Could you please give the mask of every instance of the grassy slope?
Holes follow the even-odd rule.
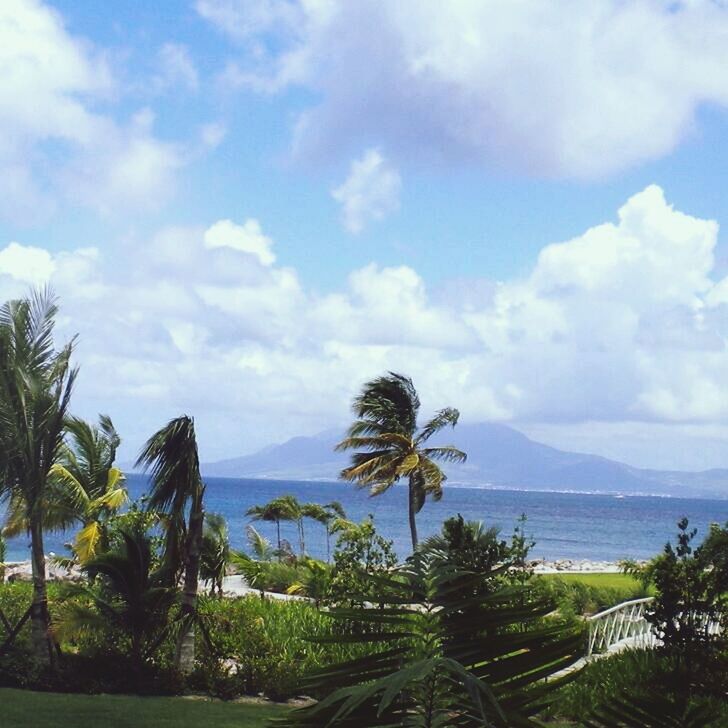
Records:
[[[276,705],[240,704],[176,698],[157,698],[101,695],[97,696],[45,693],[0,688],[0,724],[5,728],[56,728],[61,725],[71,725],[75,728],[98,728],[104,726],[119,728],[197,728],[203,726],[213,726],[217,728],[251,728],[264,726],[268,718],[281,714],[286,709]]]
[[[580,582],[591,586],[609,588],[620,588],[629,589],[639,587],[639,582],[630,575],[619,573],[574,573],[570,574],[558,573],[554,574],[546,574],[540,575],[543,579],[557,578],[566,582]]]

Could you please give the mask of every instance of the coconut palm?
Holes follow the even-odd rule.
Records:
[[[64,427],[77,370],[70,365],[74,339],[59,350],[54,349],[53,334],[57,308],[54,297],[46,290],[23,299],[10,301],[0,308],[0,471],[3,475],[0,490],[9,499],[13,512],[20,512],[30,537],[33,586],[33,597],[30,612],[33,656],[42,664],[55,661],[49,632],[50,619],[48,610],[43,532],[51,470],[62,446]]]
[[[360,394],[354,399],[352,408],[357,418],[350,427],[345,438],[336,446],[337,450],[360,450],[352,455],[352,464],[340,472],[340,477],[363,487],[368,487],[372,496],[380,495],[404,477],[408,479],[408,512],[413,550],[417,547],[416,515],[422,508],[428,495],[438,501],[442,496],[442,486],[447,477],[435,461],[464,462],[467,454],[452,446],[423,447],[429,438],[446,426],[455,426],[459,418],[458,410],[451,408],[442,409],[420,429],[417,424],[420,401],[411,379],[401,374],[391,372],[365,384]]]
[[[281,530],[280,526],[282,521],[291,521],[298,522],[300,518],[300,506],[296,498],[291,495],[284,495],[273,499],[269,502],[263,505],[250,507],[245,513],[255,521],[259,521],[272,522],[276,524],[277,538],[277,547],[280,558],[282,551]]]
[[[107,522],[128,499],[124,475],[114,464],[120,439],[109,416],[101,415],[98,426],[93,426],[79,418],[68,418],[65,426],[69,437],[60,450],[58,461],[50,469],[44,520],[46,530],[65,529],[78,521],[82,528],[76,536],[73,548],[75,560],[83,563],[94,557],[98,551],[108,549]],[[23,508],[17,508],[10,511],[5,533],[10,536],[14,536],[27,529]]]
[[[175,651],[175,666],[185,674],[193,670],[195,653],[195,623],[197,619],[197,600],[204,515],[203,506],[204,486],[200,475],[198,451],[193,419],[186,415],[172,420],[148,440],[135,464],[151,472],[151,486],[148,508],[166,513],[166,538],[164,560],[170,582],[174,584],[180,568],[184,568],[184,584],[180,610],[181,626]],[[190,512],[186,523],[185,512]]]

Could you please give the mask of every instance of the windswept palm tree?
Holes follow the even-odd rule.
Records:
[[[354,399],[352,407],[357,419],[350,427],[345,438],[336,446],[337,450],[360,450],[352,455],[352,464],[340,472],[340,477],[363,487],[368,487],[372,496],[382,494],[402,478],[408,478],[408,512],[413,550],[417,547],[416,515],[422,508],[428,494],[435,500],[442,498],[442,486],[447,477],[435,461],[463,462],[467,458],[465,453],[451,445],[432,447],[424,447],[429,438],[446,426],[455,426],[459,418],[459,410],[452,408],[442,409],[420,429],[417,424],[420,401],[411,379],[401,374],[391,372],[365,384],[361,393]]]
[[[269,502],[263,505],[250,507],[245,513],[255,521],[262,521],[276,523],[277,539],[277,546],[279,557],[282,552],[281,530],[280,525],[282,521],[293,521],[298,523],[300,516],[300,506],[296,498],[291,495],[284,495],[273,499]]]
[[[197,619],[197,601],[204,517],[203,504],[204,486],[200,475],[198,451],[193,419],[185,415],[172,420],[148,440],[135,464],[151,471],[151,489],[148,508],[166,513],[167,527],[164,560],[171,585],[175,584],[180,565],[184,566],[184,582],[180,618],[181,626],[175,651],[175,666],[185,674],[193,670],[195,655],[195,623]],[[185,514],[188,510],[190,515],[185,523]]]
[[[53,296],[46,290],[23,299],[10,301],[0,308],[0,472],[3,476],[0,491],[9,498],[12,510],[20,512],[30,537],[33,586],[33,597],[30,613],[33,655],[41,664],[54,662],[54,653],[49,632],[50,619],[48,610],[43,532],[51,469],[57,458],[63,442],[64,427],[77,370],[70,365],[74,339],[57,351],[53,343],[54,322],[58,310]]]
[[[93,426],[79,418],[71,417],[66,420],[66,430],[69,436],[60,450],[58,460],[50,469],[44,520],[46,530],[65,529],[76,523],[81,523],[81,529],[76,536],[73,547],[74,557],[81,564],[95,557],[98,551],[108,548],[106,522],[128,499],[124,475],[114,464],[120,439],[109,416],[101,415],[98,426]],[[5,533],[10,536],[18,535],[28,527],[22,508],[10,509]]]

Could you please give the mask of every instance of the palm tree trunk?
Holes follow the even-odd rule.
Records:
[[[408,493],[408,502],[409,524],[410,528],[413,552],[416,550],[418,543],[418,539],[416,521],[415,485],[414,479],[412,475],[410,475]]]
[[[300,551],[302,557],[305,556],[305,546],[304,525],[303,520],[301,517],[298,522],[299,528]]]
[[[197,601],[200,560],[204,513],[202,509],[202,491],[195,495],[191,505],[185,562],[184,590],[181,603],[181,629],[177,642],[175,654],[175,667],[184,674],[188,674],[193,670],[195,657],[195,620],[197,612]]]
[[[46,581],[46,566],[44,550],[41,514],[33,512],[30,519],[31,553],[33,596],[31,610],[31,644],[33,655],[36,661],[41,664],[51,665],[54,661],[54,654],[49,633],[50,623],[50,617],[48,607]]]
[[[276,519],[277,535],[278,557],[280,562],[282,557],[281,554],[281,534],[280,519],[278,518]]]

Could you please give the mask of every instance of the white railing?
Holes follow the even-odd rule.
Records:
[[[587,658],[595,653],[606,652],[618,645],[640,648],[654,647],[657,641],[651,625],[646,619],[645,614],[646,607],[653,601],[653,597],[649,597],[625,602],[589,617],[587,621],[588,627],[588,633]]]

